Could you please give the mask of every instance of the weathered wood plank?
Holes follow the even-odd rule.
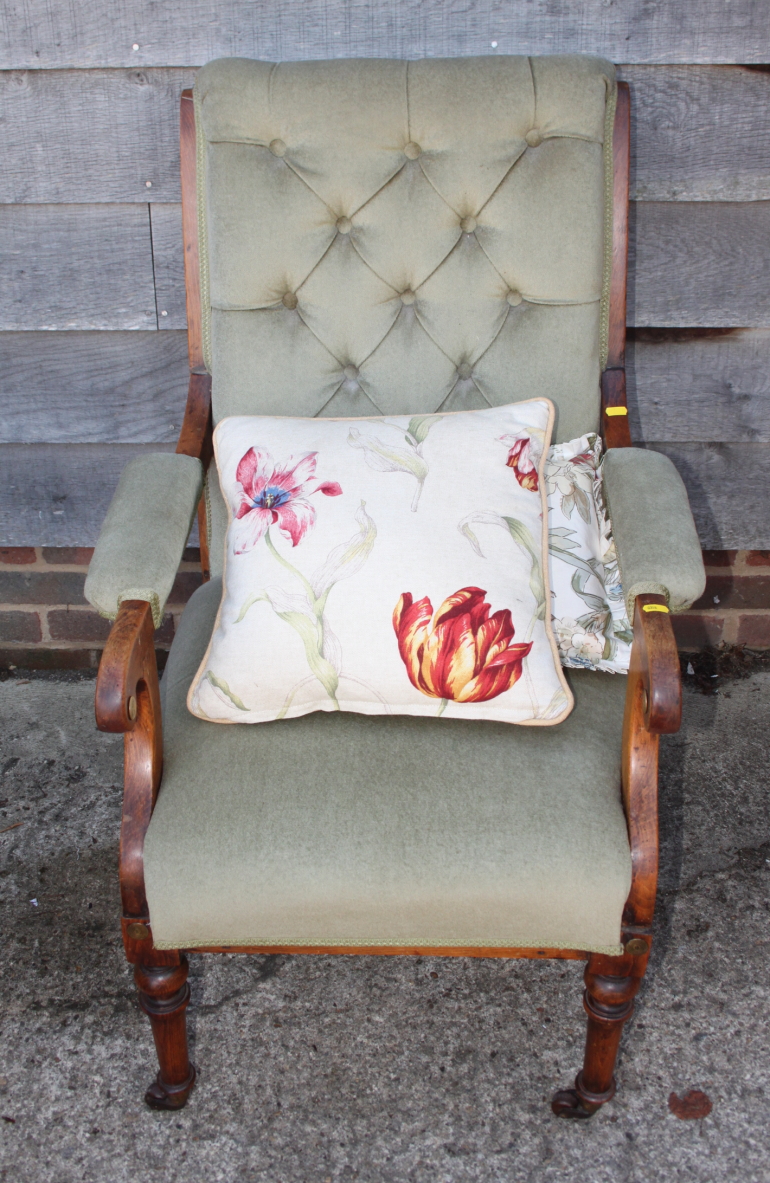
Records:
[[[153,243],[155,250],[155,282],[153,278],[149,213],[146,205],[87,205],[0,206],[0,251],[9,262],[8,278],[0,294],[0,329],[143,329],[184,327],[183,253],[181,243],[181,206],[160,204],[153,212]],[[639,326],[770,327],[770,201],[749,203],[705,202],[645,202],[632,205],[629,265],[628,323]],[[155,291],[159,310],[168,316],[156,318]]]
[[[710,330],[635,329],[628,340],[626,357],[631,435],[635,443],[663,439],[670,442],[770,442],[770,330]]]
[[[411,0],[286,0],[277,5],[236,0],[212,6],[207,0],[187,0],[186,4],[145,0],[125,0],[120,4],[61,5],[53,0],[7,0],[0,66],[7,68],[198,65],[218,56],[244,56],[271,60],[363,56],[427,57],[498,53],[588,52],[625,62],[765,62],[770,60],[770,25],[764,0],[702,0],[689,4],[674,0],[616,0],[536,0],[532,3],[499,4],[499,0],[444,0],[440,3]]]
[[[4,261],[4,281],[0,290],[0,330],[55,329],[148,329],[157,327],[148,206],[126,205],[22,205],[0,206],[0,254]]]
[[[753,201],[770,199],[770,72],[747,67],[703,66],[624,66],[619,73],[631,86],[632,112],[631,194],[635,200],[724,201]]]
[[[72,444],[65,448],[54,444],[0,444],[0,466],[5,476],[0,488],[0,545],[43,545],[60,546],[93,545],[123,466],[135,455],[152,450],[172,450],[170,445]],[[649,446],[672,457],[687,486],[702,544],[706,548],[770,549],[770,444],[717,444],[653,442]]]
[[[180,201],[178,111],[180,91],[194,80],[194,70],[158,69],[154,70],[12,71],[0,74],[4,165],[0,177],[0,202],[57,203]]]
[[[770,445],[739,443],[676,443],[652,442],[648,446],[669,456],[676,466],[686,485],[702,546],[707,549],[770,549]]]
[[[66,447],[48,444],[0,444],[0,463],[4,476],[0,489],[0,538],[5,546],[41,545],[62,546],[94,545],[123,466],[135,455],[154,450],[173,451],[173,446],[73,444]]]
[[[0,333],[0,442],[53,443],[171,443],[176,440],[184,407],[187,383],[186,340],[183,331],[168,332]],[[626,350],[632,438],[638,444],[663,438],[670,442],[770,442],[770,330],[711,330],[633,329]]]
[[[770,327],[770,202],[742,203],[712,202],[632,202],[630,225],[628,309],[628,325],[646,326]],[[163,206],[163,231],[159,238],[163,255],[162,289],[169,313],[168,328],[184,327],[183,260],[181,245],[181,206]]]
[[[152,239],[158,324],[160,329],[175,329],[186,328],[187,323],[184,272],[184,257],[181,204],[152,204],[151,209]]]
[[[0,332],[0,443],[175,443],[182,422],[187,392],[187,346],[185,333],[131,332]]]
[[[636,202],[631,207],[629,253],[628,324],[642,326],[770,327],[770,202],[735,203],[717,202]]]
[[[4,115],[4,166],[0,176],[1,202],[179,202],[178,106],[181,89],[192,84],[194,69],[152,69],[136,70],[59,70],[11,71],[0,74],[0,92]],[[742,67],[672,66],[624,66],[619,73],[632,88],[632,197],[645,200],[770,200],[770,73]]]

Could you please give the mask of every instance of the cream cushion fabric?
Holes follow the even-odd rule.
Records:
[[[207,645],[222,591],[219,579],[197,591],[184,611],[163,680],[164,777],[145,843],[145,878],[154,940],[161,948],[227,944],[572,947],[618,953],[622,911],[630,886],[630,855],[620,795],[620,752],[625,679],[569,671],[577,706],[563,724],[548,728],[511,727],[502,723],[318,713],[257,727],[219,727],[192,717],[185,704],[188,688]]]
[[[559,665],[548,608],[547,515],[542,475],[553,419],[553,405],[541,399],[513,405],[444,415],[363,419],[233,417],[220,421],[214,435],[215,452],[229,514],[224,594],[213,636],[188,699],[190,710],[200,718],[227,723],[255,723],[299,716],[315,710],[486,719],[541,726],[558,724],[570,712],[571,697]]]

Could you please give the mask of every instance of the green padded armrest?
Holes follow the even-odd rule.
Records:
[[[633,620],[633,606],[636,595],[649,593],[665,595],[671,612],[683,611],[702,595],[705,588],[705,574],[701,548],[690,508],[686,489],[673,463],[661,453],[633,448],[618,448],[607,451],[603,464],[605,496],[611,520],[629,618]]]
[[[199,459],[181,454],[155,453],[135,458],[124,470],[106,516],[85,582],[85,596],[101,615],[115,620],[122,600],[144,600],[151,604],[155,628],[160,626],[164,607],[172,586],[192,524],[202,487],[202,467]]]

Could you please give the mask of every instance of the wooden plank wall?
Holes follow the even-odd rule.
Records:
[[[265,59],[571,52],[600,53],[618,62],[633,95],[629,378],[632,433],[636,442],[670,454],[687,483],[703,544],[710,548],[770,548],[770,28],[765,0],[615,0],[509,0],[261,0],[186,1],[94,0],[75,7],[48,0],[8,0],[0,57],[0,84],[4,158],[0,181],[0,247],[6,266],[0,298],[0,542],[9,545],[88,545],[93,541],[124,461],[141,450],[173,447],[185,399],[186,371],[177,135],[178,97],[200,64],[216,56],[238,55]]]

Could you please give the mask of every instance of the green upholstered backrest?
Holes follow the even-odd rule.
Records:
[[[598,428],[600,367],[606,330],[611,221],[611,134],[615,95],[614,69],[608,61],[582,56],[491,57],[442,60],[339,60],[274,64],[240,59],[215,60],[198,73],[195,86],[203,271],[204,347],[213,378],[214,420],[235,413],[348,416],[460,410],[547,395],[557,406],[556,440]]]

